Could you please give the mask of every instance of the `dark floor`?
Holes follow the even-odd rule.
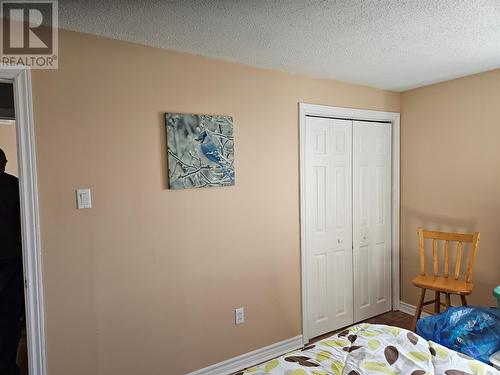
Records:
[[[382,324],[394,326],[410,330],[410,328],[413,316],[403,312],[399,311],[391,311],[367,320],[366,321],[367,323],[378,324]]]
[[[409,330],[413,316],[399,311],[392,311],[385,313],[369,319],[363,322],[374,324],[381,324],[399,327]],[[327,333],[323,335],[310,340],[310,343],[316,342],[323,339],[328,337],[343,329],[339,329],[339,330]]]

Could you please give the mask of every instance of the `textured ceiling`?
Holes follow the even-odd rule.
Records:
[[[112,0],[59,0],[59,25],[63,28],[164,48],[208,56],[255,66],[332,79],[399,91],[500,67],[500,0],[315,0],[197,0],[175,1],[145,0],[124,1]]]

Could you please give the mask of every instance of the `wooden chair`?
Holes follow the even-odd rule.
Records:
[[[472,281],[472,275],[476,257],[479,241],[480,233],[476,232],[472,234],[452,233],[447,232],[427,231],[418,227],[420,270],[420,275],[414,278],[412,282],[414,286],[421,288],[421,293],[412,323],[412,330],[415,330],[417,321],[420,317],[422,310],[432,315],[440,312],[440,306],[451,307],[451,294],[460,295],[462,305],[466,307],[466,295],[471,294],[473,286]],[[425,239],[432,239],[433,269],[433,276],[427,275],[425,269]],[[471,248],[465,276],[463,280],[459,279],[462,263],[463,243],[471,243]],[[450,242],[456,242],[455,264],[453,275],[449,276],[450,254]],[[444,241],[444,257],[443,274],[439,275],[439,256],[438,241]],[[424,302],[426,290],[430,289],[435,292],[435,297],[433,300]],[[434,311],[427,310],[422,307],[434,303]],[[446,304],[441,303],[440,296],[442,292],[446,298]]]

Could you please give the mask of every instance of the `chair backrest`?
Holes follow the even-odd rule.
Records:
[[[420,274],[425,276],[425,239],[432,239],[433,267],[433,276],[439,276],[439,250],[438,241],[444,241],[444,258],[443,277],[449,277],[450,249],[450,242],[456,242],[455,264],[454,269],[453,276],[456,281],[459,277],[462,263],[463,247],[463,243],[471,243],[471,250],[465,276],[465,281],[469,283],[472,282],[472,275],[478,247],[480,234],[479,232],[469,234],[433,231],[427,231],[422,228],[418,228],[420,265]]]

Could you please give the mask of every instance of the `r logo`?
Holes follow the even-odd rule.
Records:
[[[42,3],[32,2],[28,3],[10,2],[2,1],[3,25],[3,52],[7,54],[52,54],[52,16],[52,3]],[[48,25],[48,27],[42,27],[42,25]]]
[[[32,1],[20,0],[0,0],[1,5],[2,37],[2,62],[9,64],[22,64],[29,65],[35,68],[54,68],[57,57],[57,25],[57,0],[36,0]]]

